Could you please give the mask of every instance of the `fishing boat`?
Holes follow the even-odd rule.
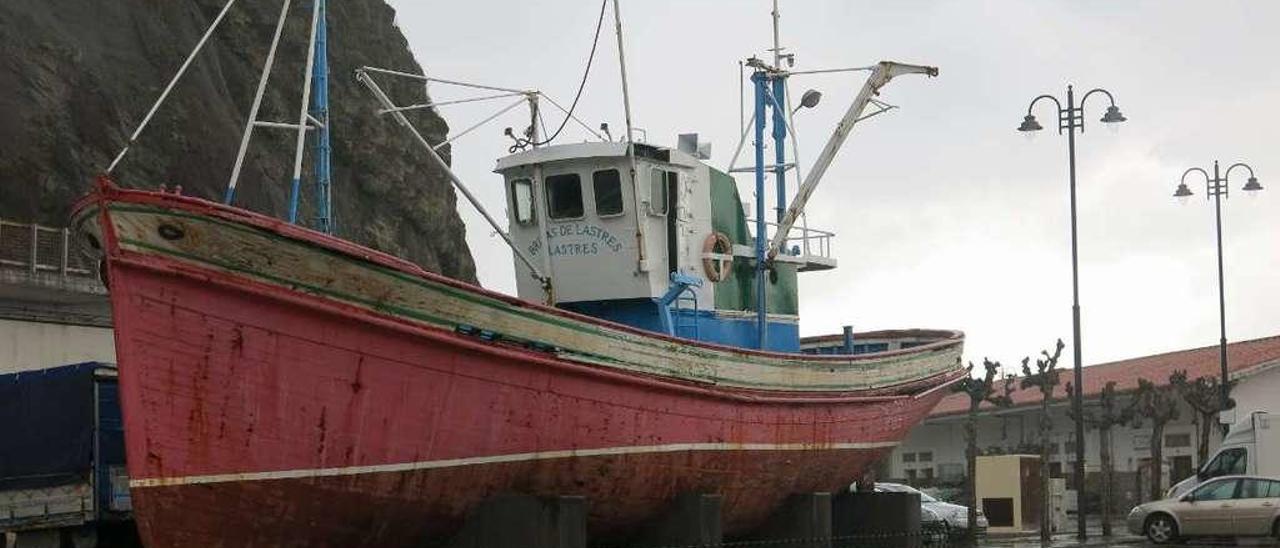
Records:
[[[512,249],[518,283],[515,297],[453,280],[330,234],[330,220],[311,228],[233,206],[234,174],[224,203],[161,191],[121,189],[106,172],[75,209],[74,220],[86,248],[101,258],[112,303],[132,498],[140,534],[148,546],[409,546],[449,537],[484,500],[503,493],[586,497],[590,533],[620,536],[655,519],[682,493],[719,494],[725,534],[746,535],[792,494],[840,490],[895,446],[965,372],[959,364],[964,335],[950,330],[880,331],[870,352],[855,353],[856,333],[800,344],[796,284],[804,272],[834,268],[829,233],[794,227],[817,183],[856,122],[890,107],[873,97],[894,75],[937,73],[933,68],[885,62],[862,68],[871,74],[806,178],[785,155],[791,121],[781,49],[772,65],[753,59],[756,215],[749,219],[730,169],[713,168],[696,136],[683,136],[675,148],[636,141],[630,123],[622,138],[567,144],[542,143],[536,129],[542,92],[508,89],[531,108],[530,129],[495,166],[507,196],[505,226],[484,213]],[[424,76],[368,67],[357,73],[378,103],[446,170],[461,193],[486,212],[375,78]],[[300,120],[284,129],[297,130],[300,166],[305,131],[317,132],[316,162],[327,162],[327,107],[307,83]],[[312,22],[312,81],[324,83],[324,1],[318,0]],[[779,186],[776,222],[765,223],[764,182],[771,175]],[[771,117],[776,163],[764,163],[765,127]],[[257,120],[260,86],[241,147],[241,158]],[[800,182],[793,194],[783,184],[788,171]]]

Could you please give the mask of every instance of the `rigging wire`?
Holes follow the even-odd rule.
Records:
[[[510,147],[509,152],[515,153],[529,146],[540,146],[548,144],[555,140],[564,129],[572,118],[583,92],[592,66],[597,47],[606,7],[609,0],[602,0],[592,45],[583,75],[573,101],[568,110],[565,117],[555,132],[544,140],[536,142],[526,138],[517,138],[515,144]]]

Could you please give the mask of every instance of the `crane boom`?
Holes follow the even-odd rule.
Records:
[[[938,73],[937,67],[905,64],[881,60],[874,68],[871,74],[837,126],[803,182],[798,189],[797,194],[780,223],[768,251],[768,259],[773,259],[785,243],[790,230],[804,209],[805,205],[856,123],[864,117],[862,113],[881,87],[888,83],[894,77],[907,74],[924,74],[935,77]]]

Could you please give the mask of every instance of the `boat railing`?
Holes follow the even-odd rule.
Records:
[[[22,223],[0,219],[0,267],[8,269],[25,269],[33,277],[41,273],[58,275],[62,277],[81,276],[96,277],[96,272],[89,260],[74,248],[69,229],[49,227],[33,223]]]
[[[790,234],[785,240],[786,244],[780,253],[803,256],[814,256],[830,260],[831,254],[832,239],[836,236],[833,232],[801,226],[792,227]],[[778,228],[778,222],[766,221],[767,230],[766,239],[772,239]],[[754,230],[756,220],[748,217],[747,224],[750,230]]]

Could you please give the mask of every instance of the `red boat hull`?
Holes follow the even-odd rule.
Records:
[[[661,513],[680,492],[721,493],[725,534],[747,533],[792,493],[839,490],[892,447],[938,402],[953,371],[903,385],[856,394],[773,394],[743,389],[722,389],[691,382],[573,363],[549,352],[418,325],[177,258],[121,251],[106,213],[103,217],[133,501],[139,529],[148,546],[409,546],[448,536],[480,501],[497,494],[578,495],[588,498],[588,525],[593,534],[622,534]]]

